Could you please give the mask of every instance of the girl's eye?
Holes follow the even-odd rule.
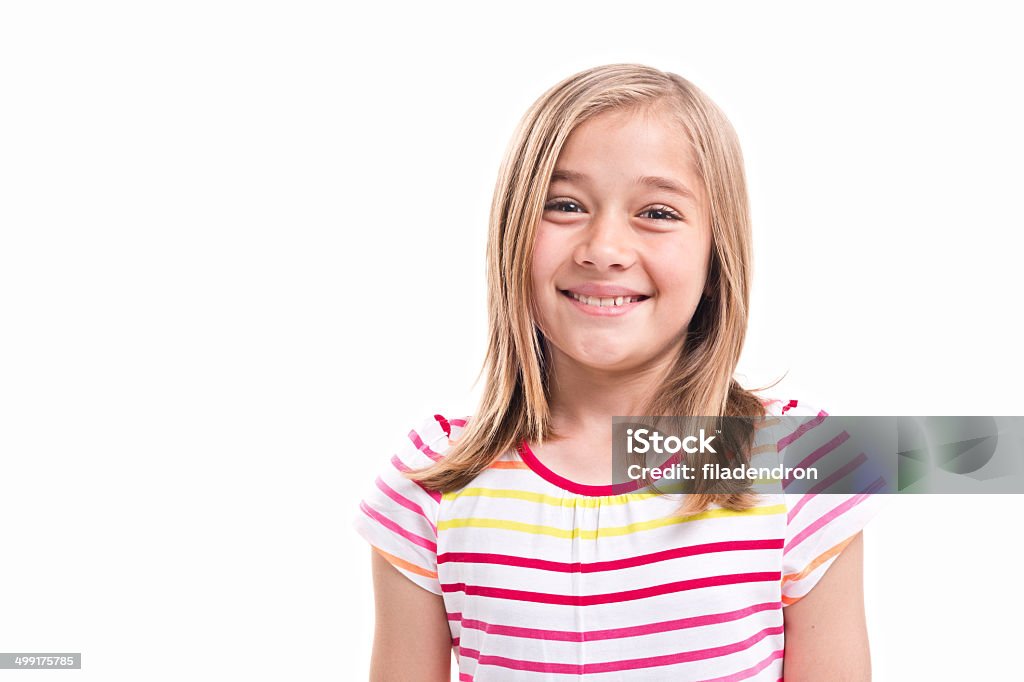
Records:
[[[584,213],[585,209],[580,204],[574,200],[566,198],[557,198],[549,201],[544,205],[544,210],[565,213]],[[640,216],[656,220],[682,220],[683,216],[673,209],[664,205],[657,205],[646,209],[640,213]]]
[[[583,212],[583,208],[576,202],[570,199],[554,199],[547,202],[544,207],[544,211],[553,211],[569,213],[574,213]]]
[[[666,206],[661,205],[659,206],[654,206],[644,210],[640,215],[642,216],[646,215],[655,220],[682,220],[681,214]]]

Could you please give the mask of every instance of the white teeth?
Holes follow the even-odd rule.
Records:
[[[569,292],[574,299],[586,305],[591,305],[597,307],[602,307],[619,306],[638,301],[640,297],[624,296],[604,298],[593,297],[577,294],[573,292]]]

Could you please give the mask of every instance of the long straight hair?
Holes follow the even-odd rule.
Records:
[[[733,379],[747,328],[751,266],[751,230],[742,156],[736,132],[719,108],[702,92],[683,77],[642,65],[620,64],[592,68],[569,77],[544,93],[529,109],[518,126],[502,163],[491,206],[487,252],[489,343],[482,371],[486,381],[478,409],[442,460],[409,476],[428,489],[445,492],[465,487],[500,455],[525,441],[540,443],[553,437],[546,342],[534,319],[530,275],[534,242],[555,163],[569,136],[580,124],[606,111],[663,105],[683,127],[708,199],[713,243],[707,289],[690,322],[683,347],[664,381],[642,411],[641,415],[764,416],[763,402]],[[757,500],[745,489],[722,494],[703,492],[686,496],[684,511],[699,511],[714,503],[730,509],[746,509]]]

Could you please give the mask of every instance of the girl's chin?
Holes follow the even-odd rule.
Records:
[[[609,344],[605,346],[596,346],[591,338],[588,343],[583,343],[572,346],[563,354],[566,360],[580,369],[595,372],[622,373],[639,371],[672,362],[677,352],[673,347],[658,348],[640,347],[636,344]]]
[[[598,372],[621,372],[634,369],[643,364],[641,359],[628,353],[593,354],[580,353],[572,355],[572,360],[582,369]]]
[[[555,352],[554,367],[562,366],[580,371],[610,373],[621,373],[640,370],[671,360],[666,356],[672,352],[666,347],[651,343],[651,339],[630,337],[625,339],[621,333],[612,338],[603,338],[595,334],[568,334],[557,340],[548,340]]]

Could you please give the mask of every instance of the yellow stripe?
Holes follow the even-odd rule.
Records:
[[[593,508],[601,506],[619,505],[660,496],[656,494],[624,494],[611,496],[591,497],[564,497],[551,496],[540,493],[510,489],[500,489],[482,488],[476,487],[443,494],[443,500],[452,501],[462,496],[484,497],[502,499],[515,499],[561,507],[580,507]]]
[[[786,513],[786,504],[751,508],[744,511],[736,511],[725,509],[715,509],[684,517],[673,516],[621,526],[590,530],[576,529],[566,529],[549,526],[542,526],[500,519],[474,517],[450,519],[439,522],[437,526],[439,531],[457,528],[493,528],[568,539],[596,540],[600,537],[619,536],[704,519],[779,514]]]

